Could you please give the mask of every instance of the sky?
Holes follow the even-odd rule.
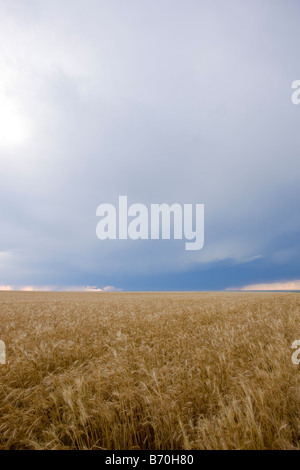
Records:
[[[153,0],[88,0],[0,0],[0,289],[113,291],[158,290],[300,289],[300,219],[299,215],[300,145],[299,135],[300,107],[292,103],[292,82],[300,79],[299,56],[300,32],[299,25],[300,5],[297,0]],[[205,244],[200,251],[185,251],[183,240],[99,240],[96,236],[96,208],[103,203],[117,204],[120,195],[127,195],[129,204],[205,204]]]

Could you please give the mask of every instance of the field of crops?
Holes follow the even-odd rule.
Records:
[[[292,342],[300,338],[300,295],[291,293],[68,293],[0,292],[0,339],[6,344],[6,365],[0,365],[0,449],[153,449],[157,450],[186,449],[300,449],[300,368],[292,363]]]

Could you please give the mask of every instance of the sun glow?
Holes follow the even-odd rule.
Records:
[[[26,118],[22,115],[18,109],[17,105],[12,101],[6,98],[0,96],[0,147],[8,147],[24,145],[28,139],[30,134],[29,124]]]
[[[28,118],[24,112],[24,105],[22,97],[24,96],[24,89],[22,92],[22,77],[19,73],[15,63],[3,55],[0,58],[0,148],[8,148],[25,145],[30,136],[30,123]]]

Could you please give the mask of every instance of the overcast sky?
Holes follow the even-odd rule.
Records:
[[[291,104],[292,82],[299,79],[300,5],[298,0],[105,0],[0,0],[0,285],[15,288],[86,288],[136,290],[214,290],[275,283],[290,286],[300,279],[300,180],[300,106]],[[107,201],[117,205],[119,195],[128,195],[128,203],[205,203],[205,245],[201,251],[184,251],[184,241],[148,240],[99,241],[96,236],[96,207]]]

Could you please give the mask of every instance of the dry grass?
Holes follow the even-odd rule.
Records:
[[[0,365],[0,449],[7,449],[255,449],[300,449],[300,369],[291,362],[291,343],[300,337],[300,294],[255,293],[93,294],[77,293],[2,293],[0,297],[0,338],[6,342],[8,365]]]

